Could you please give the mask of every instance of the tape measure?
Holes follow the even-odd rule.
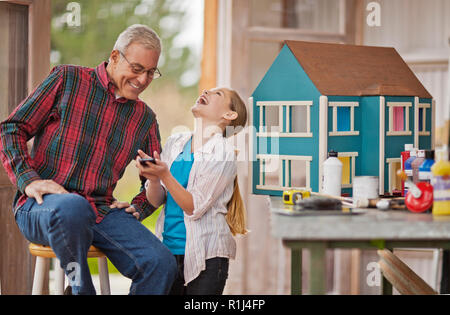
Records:
[[[310,197],[310,192],[305,190],[298,190],[293,189],[289,190],[283,191],[283,203],[286,204],[294,205],[295,203],[295,201],[304,199]]]

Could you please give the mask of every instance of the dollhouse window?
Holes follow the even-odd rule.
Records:
[[[280,117],[279,108],[274,106],[267,106],[263,108],[262,107],[263,115],[262,119],[263,117],[262,131],[265,132],[280,132],[280,120],[279,122]]]
[[[426,121],[427,113],[427,108],[429,113],[429,108],[431,107],[429,103],[419,103],[419,107],[418,109],[419,113],[418,122],[418,127],[419,135],[423,135],[428,136],[430,135],[430,131],[427,131]]]
[[[397,171],[401,169],[401,159],[399,158],[387,158],[386,161],[388,165],[388,183],[389,191],[391,194],[395,191],[401,191],[402,187],[400,178],[397,175]]]
[[[355,160],[358,155],[358,152],[339,152],[338,155],[338,159],[342,162],[343,166],[342,171],[342,188],[350,188],[352,187],[353,179],[355,176],[355,166],[356,160]]]
[[[418,126],[419,132],[423,131],[425,130],[424,125],[424,108],[419,107],[419,122]]]
[[[405,117],[404,111],[404,107],[393,107],[393,131],[404,131],[405,129],[405,121],[404,117]]]
[[[310,126],[308,122],[309,112],[309,106],[289,106],[287,116],[289,117],[288,128],[287,128],[289,132],[294,133],[305,133],[310,132],[309,128]]]
[[[340,136],[355,135],[359,135],[359,131],[354,131],[354,119],[355,115],[354,112],[354,108],[359,106],[359,102],[329,102],[329,106],[332,107],[332,131],[328,133],[331,136]]]
[[[387,133],[388,136],[408,135],[412,134],[410,129],[409,122],[409,109],[413,104],[406,102],[388,102],[387,105],[389,109],[389,129]]]
[[[345,131],[343,132],[350,131],[351,131],[350,116],[350,107],[346,107],[340,106],[338,107],[337,108],[337,131],[340,132]]]
[[[276,187],[280,185],[279,166],[279,159],[276,155],[272,156],[268,155],[262,156],[257,156],[260,168],[260,181],[259,179],[260,186],[268,188],[271,187]]]
[[[259,166],[259,184],[255,186],[259,189],[268,190],[276,190],[280,191],[292,188],[299,189],[310,189],[310,163],[312,160],[312,156],[298,156],[280,155],[260,154],[256,156]]]
[[[270,101],[264,102],[260,101],[256,104],[259,109],[259,128],[257,136],[295,137],[312,137],[311,128],[311,111],[312,101]]]

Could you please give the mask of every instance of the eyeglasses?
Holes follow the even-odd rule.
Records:
[[[130,63],[125,56],[121,51],[119,51],[120,55],[126,60],[129,65],[131,69],[134,74],[141,74],[145,72],[147,73],[148,77],[150,77],[153,79],[157,79],[161,77],[162,75],[158,68],[154,68],[147,70],[141,65],[139,64],[134,63]]]

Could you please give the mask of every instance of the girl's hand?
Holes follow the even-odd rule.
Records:
[[[144,177],[154,182],[158,181],[160,179],[155,175],[150,173],[148,167],[149,164],[153,164],[150,162],[146,162],[146,164],[145,166],[140,163],[140,159],[145,158],[149,158],[150,156],[146,154],[141,150],[138,150],[138,155],[136,158],[136,166],[139,170],[139,175]]]
[[[141,150],[138,150],[138,155],[136,159],[137,162],[136,165],[139,170],[139,174],[152,181],[160,179],[170,173],[166,163],[162,162],[158,153],[155,151],[153,155],[156,163],[146,162],[144,166],[140,164],[140,158],[146,158],[150,157]]]

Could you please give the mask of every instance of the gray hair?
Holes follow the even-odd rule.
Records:
[[[142,45],[146,48],[152,50],[158,51],[160,53],[162,48],[161,41],[159,37],[154,30],[145,25],[139,24],[135,24],[130,26],[121,33],[118,37],[115,44],[113,49],[124,53],[129,45],[133,43],[138,43]]]

